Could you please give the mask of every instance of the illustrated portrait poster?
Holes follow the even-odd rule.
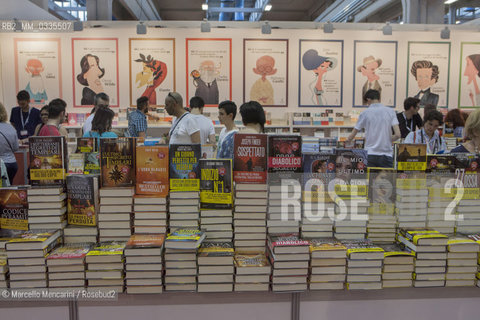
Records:
[[[397,55],[397,49],[398,45],[397,41],[364,41],[356,40],[354,44],[354,71],[353,69],[354,78],[353,107],[366,107],[368,103],[364,99],[364,95],[368,90],[373,89],[380,92],[380,101],[383,105],[394,107],[396,99],[396,77]]]
[[[143,96],[148,97],[150,106],[163,106],[168,93],[175,91],[175,38],[168,39],[156,38],[129,38],[129,63],[130,85],[130,106],[136,106],[136,99]]]
[[[244,39],[244,84],[243,97],[244,101],[258,101],[263,107],[287,107],[288,101],[288,39]]]
[[[342,107],[343,87],[343,40],[299,40],[299,107]]]
[[[73,87],[74,107],[92,107],[94,96],[99,93],[104,92],[109,96],[110,102],[110,107],[119,107],[119,96],[118,55],[118,38],[72,38],[73,74]]]
[[[458,108],[476,108],[480,107],[480,42],[462,42],[461,45],[460,68],[459,85]]]
[[[30,94],[30,105],[34,107],[40,108],[47,104],[52,100],[58,98],[62,98],[62,83],[61,60],[61,47],[59,38],[40,38],[36,39],[18,38],[14,38],[15,79],[16,91],[25,90]]]
[[[450,42],[408,42],[408,49],[407,78],[407,96],[420,99],[420,106],[423,107],[428,104],[433,105],[439,108],[448,108],[449,82]]]
[[[216,107],[222,101],[232,99],[232,57],[231,53],[232,47],[232,40],[217,38],[213,39],[201,38],[186,38],[186,81],[187,95],[185,100],[188,107],[191,96],[200,96],[204,101],[206,106]]]

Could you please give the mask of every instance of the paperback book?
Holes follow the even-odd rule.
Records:
[[[199,160],[201,176],[200,183],[200,200],[202,209],[231,209],[233,204],[232,189],[233,185],[232,180],[232,164],[231,159],[218,159],[214,160],[204,159]]]
[[[170,191],[176,192],[177,191],[199,191],[200,187],[200,172],[199,161],[201,154],[201,144],[179,145],[174,144],[169,146],[169,155],[170,163],[169,167]]]
[[[136,194],[145,195],[150,195],[160,197],[167,197],[169,188],[169,172],[168,146],[136,146]]]
[[[96,219],[99,206],[98,189],[98,177],[93,175],[71,175],[67,177],[67,214],[68,224],[75,225],[96,226],[97,222]]]
[[[101,181],[101,188],[116,187],[130,187],[134,186],[135,176],[134,166],[135,164],[134,158],[135,154],[135,138],[105,138],[100,139]]]
[[[85,153],[98,152],[98,145],[96,142],[96,138],[90,137],[81,137],[77,138],[77,146],[76,153]]]
[[[30,137],[29,142],[30,180],[32,186],[57,185],[63,185],[66,179],[67,167],[67,152],[66,141],[64,137],[60,136],[61,137]]]
[[[0,188],[0,229],[28,230],[28,203],[26,187],[12,187],[8,188]]]
[[[299,177],[294,175],[302,172],[302,155],[301,153],[302,137],[298,135],[268,135],[268,161],[269,183],[280,183],[282,179],[300,178]]]
[[[399,143],[395,145],[395,156],[394,154],[395,166],[394,166],[397,170],[414,171],[425,171],[427,168],[427,148],[426,144],[407,144]]]
[[[242,183],[247,184],[266,184],[267,172],[267,135],[263,134],[245,134],[237,133],[234,137],[234,165],[233,163],[234,179],[235,183],[240,184]]]

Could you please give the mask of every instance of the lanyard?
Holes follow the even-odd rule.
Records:
[[[423,134],[424,130],[425,129],[421,129],[420,134],[421,132],[421,142],[422,144],[427,143],[428,147],[432,150],[430,150],[431,152],[429,153],[435,154],[437,151],[439,147],[439,141],[440,137],[434,139],[434,143],[433,150],[431,148],[431,140],[427,141],[425,140],[424,133]],[[435,132],[434,135],[435,137]]]
[[[30,107],[28,113],[26,120],[25,118],[25,122],[23,116],[23,112],[20,108],[20,114],[22,126],[22,130],[25,130],[25,126],[28,122],[31,111]]]
[[[413,116],[410,120],[410,128],[408,125],[408,121],[404,112],[402,112],[402,114],[405,120],[405,125],[409,132],[411,132],[413,129]]]
[[[169,136],[171,137],[174,131],[177,127],[180,122],[188,113],[189,112],[185,112],[178,120],[169,132]]]

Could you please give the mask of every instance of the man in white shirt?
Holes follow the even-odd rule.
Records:
[[[376,90],[368,90],[364,97],[369,107],[361,113],[357,122],[352,132],[347,139],[348,142],[351,142],[359,131],[365,130],[365,148],[368,152],[368,167],[393,167],[393,152],[392,143],[401,137],[399,123],[395,111],[391,108],[387,107],[380,103],[380,93]],[[392,136],[392,127],[394,133]]]
[[[199,96],[195,96],[190,99],[190,103],[191,113],[194,117],[197,122],[198,126],[200,130],[201,143],[202,145],[207,144],[215,144],[216,142],[215,135],[215,131],[212,120],[203,115],[203,111],[205,103],[203,99]]]
[[[94,100],[94,107],[91,112],[91,113],[87,118],[84,123],[83,128],[83,132],[84,134],[90,131],[92,127],[92,123],[96,110],[101,107],[108,107],[109,105],[109,96],[106,94],[102,92],[95,95]]]
[[[200,130],[194,116],[188,112],[183,107],[183,100],[180,94],[176,92],[170,92],[165,99],[165,109],[169,115],[176,117],[176,118],[173,122],[168,136],[169,144],[201,144]]]

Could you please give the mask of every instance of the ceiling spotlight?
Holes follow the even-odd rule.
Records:
[[[207,11],[209,7],[207,3],[203,3],[201,6],[201,7],[203,11]]]
[[[441,31],[440,35],[441,39],[450,39],[450,31],[448,27],[446,27],[442,30]]]
[[[268,22],[269,21],[265,21],[265,23],[261,26],[261,30],[262,34],[271,34],[271,27]]]
[[[83,31],[83,22],[81,21],[74,21],[73,26],[74,31]]]
[[[140,35],[148,34],[147,33],[147,26],[142,23],[144,22],[139,22],[141,23],[137,24],[136,33]]]
[[[333,33],[334,29],[334,28],[333,24],[329,21],[323,26],[324,33]]]
[[[264,11],[270,11],[272,8],[272,4],[268,3],[270,4],[266,4],[264,8]]]
[[[392,27],[388,21],[384,27],[383,26],[382,32],[383,30],[383,35],[392,35]]]
[[[208,23],[207,19],[203,19],[203,22],[201,24],[201,32],[209,32],[211,31],[211,27],[209,21]]]

